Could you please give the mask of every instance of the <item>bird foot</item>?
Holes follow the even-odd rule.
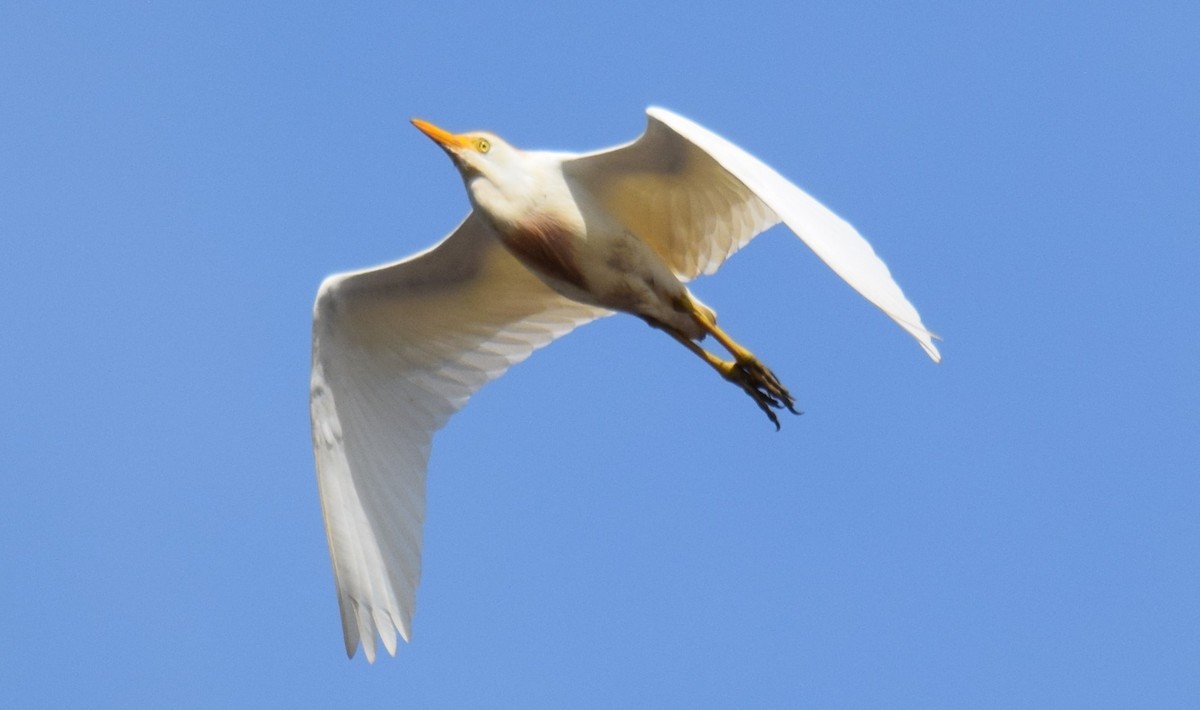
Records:
[[[722,368],[722,375],[728,380],[736,384],[752,398],[758,406],[768,417],[778,430],[782,427],[775,411],[785,409],[797,415],[802,413],[794,408],[794,399],[770,369],[753,357],[749,357],[733,362],[726,363],[726,367]]]

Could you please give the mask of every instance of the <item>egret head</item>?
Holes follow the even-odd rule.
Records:
[[[518,151],[496,135],[486,132],[473,132],[454,134],[420,119],[411,119],[414,125],[444,149],[467,180],[480,175],[491,179],[497,183],[506,177],[506,173],[511,174],[519,163]]]
[[[511,206],[520,203],[523,195],[528,190],[529,172],[523,153],[495,135],[487,132],[473,132],[454,134],[421,119],[413,119],[412,123],[446,151],[462,175],[472,202],[493,216]]]

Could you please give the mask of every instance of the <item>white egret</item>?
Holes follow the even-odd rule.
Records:
[[[319,486],[348,656],[361,644],[369,661],[374,661],[377,636],[394,656],[397,633],[408,641],[419,575],[426,467],[433,435],[479,388],[554,339],[591,320],[619,311],[632,314],[669,334],[746,392],[778,427],[776,409],[794,410],[792,397],[770,370],[718,328],[714,312],[699,302],[683,284],[718,267],[757,234],[782,221],[847,282],[915,338],[934,361],[941,359],[930,333],[870,245],[851,226],[750,154],[683,117],[652,107],[644,135],[627,145],[586,154],[518,150],[491,133],[452,134],[419,119],[412,122],[446,151],[462,175],[473,208],[462,223],[436,246],[403,260],[375,268],[330,276],[321,284],[314,308],[311,413]],[[710,334],[732,357],[721,359],[698,344]]]

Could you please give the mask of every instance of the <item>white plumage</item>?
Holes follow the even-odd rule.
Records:
[[[702,354],[693,342],[707,331],[725,343],[709,312],[681,284],[701,274],[710,274],[758,233],[782,221],[843,279],[912,335],[935,361],[941,359],[930,333],[872,248],[852,227],[754,157],[683,117],[654,107],[645,134],[628,145],[588,154],[522,152],[489,134],[451,135],[422,122],[414,122],[447,150],[463,174],[474,209],[450,236],[421,254],[377,268],[331,276],[322,283],[314,308],[311,413],[319,486],[348,655],[361,643],[368,659],[374,661],[377,636],[394,655],[397,633],[408,640],[419,574],[425,474],[433,434],[479,388],[554,339],[591,320],[620,309],[641,316]],[[706,357],[726,378],[742,386],[775,421],[769,407],[791,406],[791,398],[766,369],[735,344],[733,363]]]

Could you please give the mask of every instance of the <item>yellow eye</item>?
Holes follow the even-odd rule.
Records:
[[[487,153],[490,149],[490,142],[486,139],[482,138],[478,138],[475,142],[474,146],[477,151],[481,153]]]

